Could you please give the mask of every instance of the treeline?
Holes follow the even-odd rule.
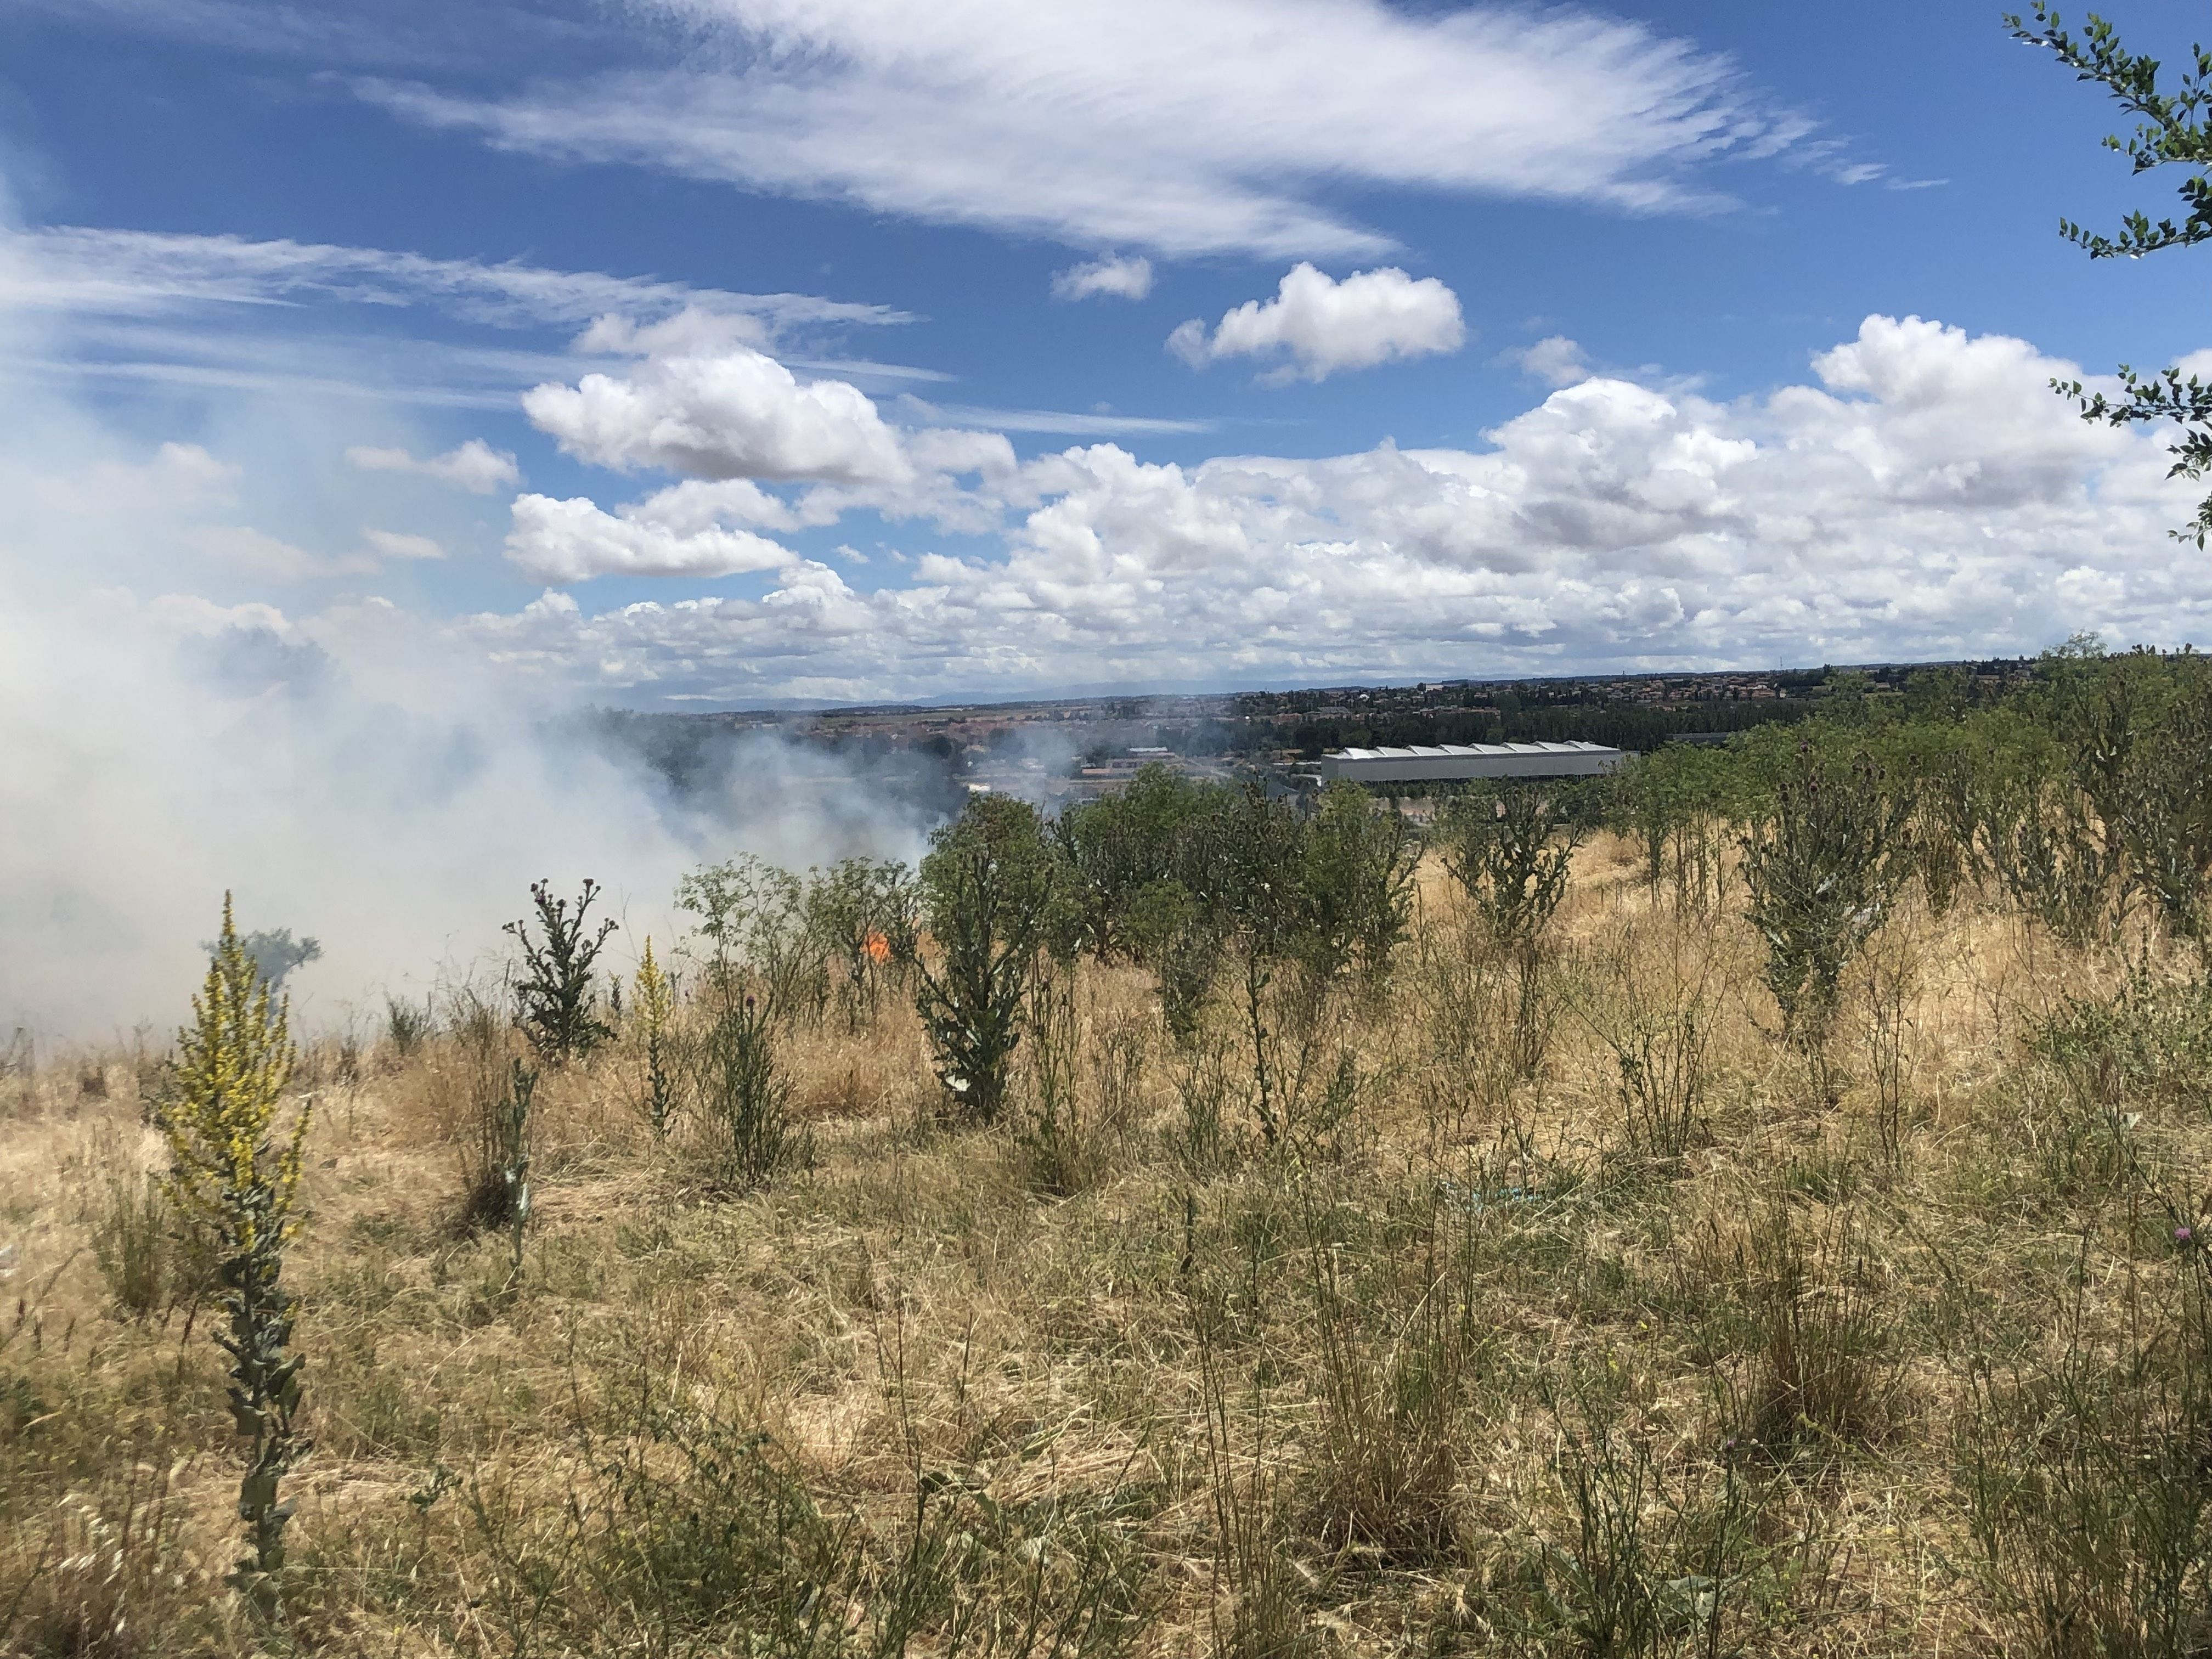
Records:
[[[1900,698],[1872,697],[1847,687],[1826,702],[1819,718],[1789,732],[1760,731],[1723,749],[1674,747],[1643,759],[1608,785],[1610,819],[1644,843],[1650,875],[1688,883],[1710,868],[1712,828],[1805,817],[1832,835],[1844,807],[1881,819],[1881,862],[1919,878],[1939,914],[1969,884],[1987,885],[2073,944],[2115,940],[2132,917],[2191,941],[2205,936],[2207,871],[2212,871],[2212,660],[2192,653],[2106,654],[2079,642],[2045,654],[2033,679],[1993,700],[1981,700],[1961,672],[1929,670],[1909,680]]]
[[[1145,769],[1127,789],[1048,816],[1010,797],[979,795],[938,833],[919,869],[852,862],[799,878],[747,859],[701,871],[683,886],[711,964],[694,988],[725,1002],[742,994],[784,1024],[818,1021],[835,1008],[856,1030],[890,985],[915,995],[954,1113],[994,1121],[1024,1030],[1042,1016],[1031,993],[1085,957],[1133,963],[1152,976],[1167,1030],[1185,1040],[1223,997],[1240,1006],[1265,1097],[1267,1029],[1344,983],[1381,984],[1411,932],[1414,868],[1431,852],[1534,999],[1544,932],[1577,844],[1601,827],[1634,839],[1649,881],[1681,905],[1713,909],[1737,882],[1768,952],[1767,981],[1791,1038],[1818,1048],[1850,958],[1911,886],[1939,915],[1971,888],[2012,905],[2072,945],[2117,940],[2132,921],[2195,942],[2212,933],[2212,664],[2193,653],[2106,655],[2080,643],[2045,654],[2032,680],[1996,695],[1962,669],[1925,670],[1894,695],[1839,675],[1807,719],[1742,733],[1725,746],[1664,745],[1609,779],[1463,787],[1424,833],[1348,782],[1304,798]]]

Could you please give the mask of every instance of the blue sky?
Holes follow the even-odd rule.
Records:
[[[1682,0],[1611,11],[1252,0],[1227,3],[673,0],[657,4],[264,6],[247,0],[0,0],[0,174],[8,192],[0,325],[21,524],[0,547],[16,618],[120,608],[173,629],[269,628],[372,678],[478,670],[542,697],[685,708],[787,696],[859,699],[1939,656],[2036,648],[2081,626],[2167,643],[2201,635],[2212,582],[2164,530],[2187,513],[2151,439],[2085,429],[2041,388],[2051,374],[2183,359],[2208,343],[2191,255],[2093,266],[2054,234],[2062,212],[2100,224],[2172,195],[2096,148],[2117,112],[1976,6],[1814,8]],[[2120,11],[2131,40],[2178,52],[2177,7]],[[1112,258],[1123,291],[1066,298],[1069,271]]]

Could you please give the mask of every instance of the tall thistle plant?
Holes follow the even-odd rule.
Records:
[[[553,897],[549,879],[532,884],[530,890],[539,927],[534,937],[526,920],[507,923],[503,930],[517,939],[523,953],[522,972],[516,982],[517,1024],[543,1062],[557,1067],[586,1057],[616,1035],[597,1015],[594,966],[607,938],[619,925],[611,919],[602,920],[594,931],[587,927],[586,914],[601,890],[587,878],[572,911],[568,900]]]
[[[310,1449],[297,1429],[302,1356],[290,1352],[294,1304],[279,1285],[285,1249],[298,1227],[295,1209],[310,1109],[303,1103],[285,1128],[279,1124],[296,1056],[288,1028],[288,1003],[273,997],[235,930],[231,897],[226,893],[222,927],[201,991],[193,1000],[193,1023],[179,1031],[181,1057],[158,1124],[171,1150],[168,1194],[211,1225],[220,1249],[221,1304],[228,1322],[216,1338],[232,1359],[228,1398],[236,1430],[246,1443],[239,1504],[247,1547],[229,1579],[267,1626],[281,1621],[283,1534],[295,1504],[278,1499],[279,1481]]]
[[[1546,933],[1567,890],[1574,854],[1587,832],[1587,799],[1571,785],[1547,787],[1522,784],[1470,793],[1454,801],[1442,828],[1444,866],[1467,896],[1492,943],[1512,963],[1517,981],[1513,1042],[1516,1068],[1532,1078],[1542,1063],[1548,1027],[1541,986]]]
[[[1781,1012],[1784,1039],[1810,1053],[1822,1051],[1831,1031],[1845,969],[1868,939],[1888,916],[1910,874],[1910,796],[1891,787],[1874,763],[1863,757],[1847,769],[1832,770],[1806,745],[1765,809],[1754,814],[1740,838],[1749,920],[1766,947],[1765,981]]]

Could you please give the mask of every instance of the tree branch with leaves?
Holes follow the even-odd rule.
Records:
[[[2129,157],[2135,174],[2175,164],[2197,170],[2178,187],[2187,210],[2179,222],[2164,217],[2154,223],[2141,210],[2124,216],[2117,236],[2092,232],[2071,220],[2061,219],[2061,234],[2094,259],[2136,257],[2212,240],[2212,180],[2204,171],[2212,160],[2212,134],[2205,118],[2212,105],[2212,52],[2192,45],[2192,65],[2171,91],[2160,89],[2160,60],[2126,51],[2110,21],[2091,13],[2080,36],[2069,32],[2045,0],[2034,0],[2031,21],[2009,13],[2003,21],[2015,40],[2051,53],[2081,80],[2102,85],[2139,123],[2131,137],[2107,136],[2105,147]],[[2175,459],[2167,476],[2201,481],[2212,469],[2212,386],[2173,367],[2144,376],[2125,364],[2119,366],[2120,395],[2087,392],[2081,381],[2052,380],[2053,390],[2075,400],[2084,421],[2118,427],[2170,422],[2181,428],[2181,436],[2167,447]],[[2171,533],[2203,549],[2212,532],[2212,495],[2206,496],[2190,524]]]

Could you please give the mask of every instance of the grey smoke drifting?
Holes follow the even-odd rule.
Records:
[[[577,722],[495,697],[483,684],[455,691],[441,713],[365,694],[322,649],[272,628],[230,624],[195,636],[134,610],[105,615],[98,629],[57,606],[35,616],[11,611],[0,639],[0,1027],[25,1024],[50,1036],[94,1037],[143,1019],[173,1023],[198,980],[224,890],[234,890],[241,928],[287,927],[319,938],[325,953],[292,981],[301,1013],[311,1024],[386,990],[412,994],[501,948],[500,924],[525,910],[528,882],[544,875],[565,889],[593,876],[626,927],[615,952],[626,958],[647,931],[668,938],[676,878],[697,862],[745,850],[800,867],[852,853],[913,857],[928,815],[886,798],[863,773],[767,736],[745,737],[709,787],[687,796]]]

